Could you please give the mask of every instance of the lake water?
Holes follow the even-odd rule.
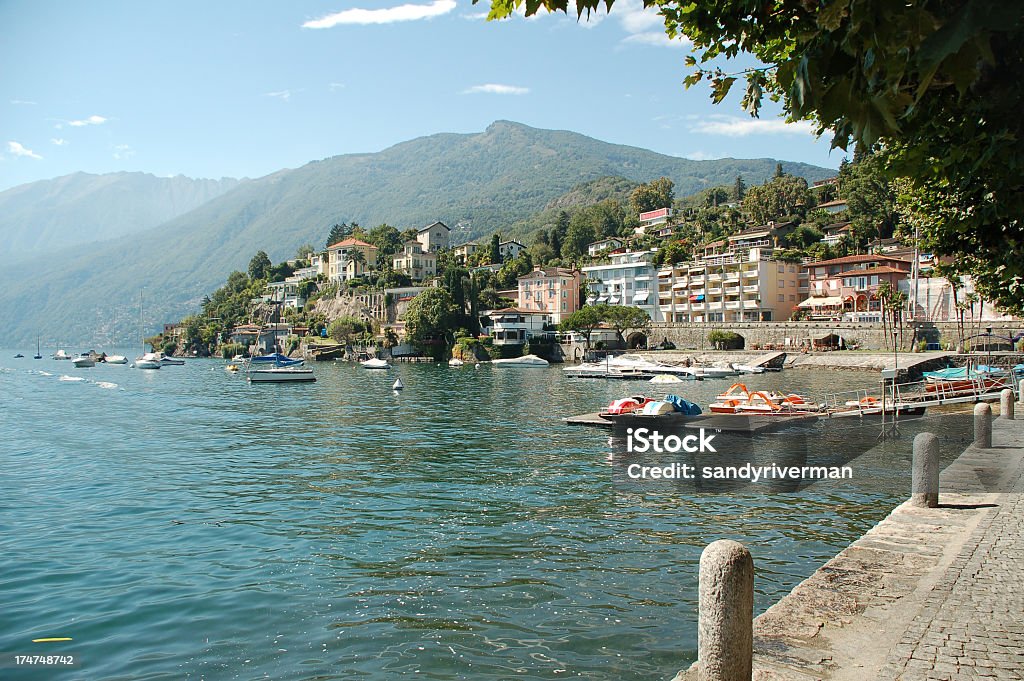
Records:
[[[747,543],[755,556],[758,613],[884,516],[906,495],[911,435],[923,428],[939,432],[947,461],[967,445],[969,416],[933,416],[900,424],[904,436],[874,452],[871,466],[898,483],[893,487],[811,488],[792,494],[695,494],[670,486],[631,486],[617,479],[607,431],[564,426],[561,417],[596,410],[614,399],[654,385],[565,379],[560,371],[402,365],[383,373],[350,365],[316,364],[316,384],[251,386],[213,359],[147,372],[116,365],[77,370],[67,361],[12,359],[13,350],[0,357],[0,459],[4,481],[0,510],[0,652],[10,653],[73,652],[81,666],[58,673],[0,668],[0,678],[167,679],[547,679],[639,680],[668,678],[696,657],[696,560],[708,542],[727,537]],[[745,379],[752,388],[782,387],[818,396],[830,389],[871,387],[873,376],[855,372],[790,371]],[[730,383],[722,380],[685,384],[675,391],[704,406]],[[874,439],[879,427],[846,425],[858,438]],[[71,643],[31,643],[39,637],[72,637]],[[390,389],[397,375],[407,386],[399,396]]]

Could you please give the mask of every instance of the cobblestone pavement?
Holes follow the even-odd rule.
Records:
[[[754,621],[754,681],[945,681],[977,679],[1024,680],[1024,419],[994,422],[994,449],[968,449],[941,474],[939,509],[917,508],[903,504]],[[696,666],[677,675],[677,680],[698,679]]]
[[[1008,477],[1006,492],[995,498],[996,505],[973,532],[971,539],[929,594],[920,612],[897,644],[879,677],[907,681],[940,681],[986,679],[1024,680],[1024,499],[1021,469],[1019,465]],[[995,456],[991,462],[996,465],[1002,457]]]

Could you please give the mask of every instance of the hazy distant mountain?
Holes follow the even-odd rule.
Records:
[[[227,178],[219,180],[193,179],[182,176],[163,178],[140,172],[121,172],[99,175],[80,173],[23,185],[0,192],[0,259],[43,253],[64,247],[119,237],[152,228],[191,210],[237,186],[239,180]]]
[[[717,184],[731,184],[740,173],[749,186],[771,177],[777,163],[775,159],[691,161],[636,148],[605,143],[572,132],[541,130],[510,122],[497,122],[479,134],[440,134],[409,141],[377,153],[338,156],[238,184],[234,189],[144,233],[49,256],[45,262],[8,269],[0,275],[0,312],[7,323],[11,340],[29,341],[38,332],[47,337],[103,343],[137,337],[139,287],[146,285],[148,331],[196,310],[203,295],[222,283],[232,269],[244,270],[253,254],[263,248],[275,262],[293,255],[298,246],[307,242],[323,248],[331,223],[354,220],[368,228],[386,221],[400,228],[420,226],[439,219],[456,228],[455,239],[461,241],[506,229],[518,220],[526,219],[581,183],[612,175],[637,182],[668,176],[675,182],[677,197]],[[784,163],[786,171],[812,180],[832,176],[836,171],[804,164]]]

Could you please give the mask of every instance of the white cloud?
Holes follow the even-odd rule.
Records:
[[[68,143],[66,139],[60,138],[51,138],[51,143],[57,146],[63,146],[67,144]]]
[[[489,84],[475,85],[463,91],[462,94],[489,94],[512,95],[524,95],[529,93],[529,88],[502,84],[495,84],[491,83]]]
[[[692,44],[689,39],[683,38],[670,39],[663,31],[651,31],[649,32],[635,33],[628,36],[622,40],[623,43],[630,44],[636,44],[660,47],[679,48],[689,48]]]
[[[38,103],[34,101],[22,100],[15,99],[9,101],[13,105],[35,105]]]
[[[691,160],[701,161],[706,160],[712,160],[722,158],[720,154],[709,153],[701,150],[697,150],[683,155],[684,158]]]
[[[108,119],[102,116],[96,115],[92,115],[85,119],[73,120],[68,122],[69,125],[73,127],[81,127],[89,125],[99,125],[105,123]]]
[[[455,0],[436,0],[428,5],[406,4],[394,7],[374,10],[355,8],[327,15],[318,19],[308,21],[302,24],[302,28],[324,29],[344,24],[355,25],[387,24],[399,22],[428,19],[447,14],[454,10],[456,6]]]
[[[276,98],[286,102],[290,100],[291,94],[291,90],[281,90],[283,91],[267,92],[263,96],[267,97]]]
[[[125,160],[134,156],[135,152],[129,145],[123,144],[114,147],[113,159],[118,160]]]
[[[486,20],[488,16],[488,12],[482,12],[478,13],[473,13],[465,14],[461,15],[463,19],[474,21],[481,21]]]
[[[8,152],[12,154],[16,157],[21,157],[30,158],[38,160],[42,160],[43,157],[29,149],[25,148],[22,144],[14,141],[8,141]]]
[[[329,90],[333,92],[340,89],[343,89],[347,86],[343,83],[337,82],[331,82],[329,85]]]
[[[809,121],[801,121],[793,123],[788,123],[781,119],[761,119],[716,115],[693,125],[689,130],[694,133],[742,137],[754,134],[814,134],[815,126]]]

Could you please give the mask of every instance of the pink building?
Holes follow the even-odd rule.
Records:
[[[808,309],[812,317],[836,317],[842,315],[849,317],[860,317],[859,313],[880,313],[881,303],[877,295],[880,284],[887,283],[894,289],[911,274],[912,262],[903,259],[882,255],[855,255],[812,263],[805,265],[809,298],[800,303],[799,308]]]
[[[518,308],[525,311],[540,312],[550,314],[552,323],[557,324],[578,309],[582,279],[579,271],[562,268],[539,268],[530,273],[518,278]]]

